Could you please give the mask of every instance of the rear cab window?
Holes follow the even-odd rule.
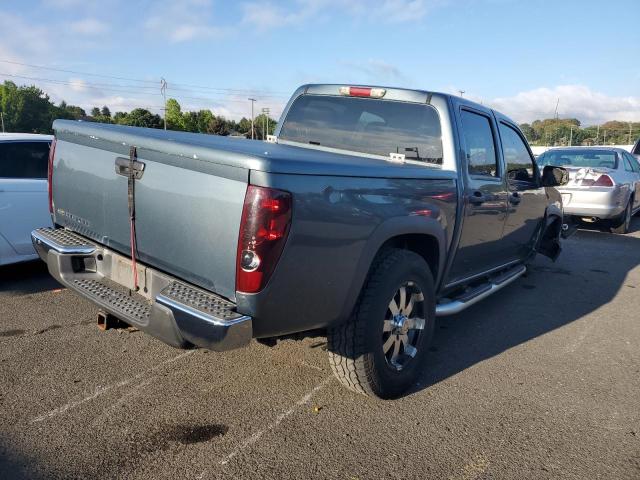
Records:
[[[281,140],[313,146],[335,149],[381,157],[388,159],[391,153],[405,155],[405,160],[417,162],[432,166],[441,166],[443,159],[442,134],[439,116],[435,108],[426,104],[352,97],[339,97],[307,94],[297,98],[289,109],[279,134]]]
[[[7,141],[5,142],[0,142],[0,178],[29,179],[47,179],[48,159],[50,142],[44,141]]]

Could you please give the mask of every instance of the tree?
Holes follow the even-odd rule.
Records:
[[[93,107],[91,111],[91,116],[95,118],[95,117],[99,117],[101,113],[99,108],[97,107]]]
[[[265,114],[261,114],[254,118],[254,126],[256,133],[256,138],[262,140],[266,139],[266,135],[271,135],[275,132],[275,128],[277,123],[276,120],[266,116]],[[264,131],[267,127],[267,120],[268,122],[268,131]]]
[[[108,107],[106,105],[102,107],[101,111],[101,115],[104,117],[112,118],[111,117],[111,113]]]
[[[18,87],[14,82],[6,81],[0,87],[0,109],[3,113],[4,122],[6,131],[36,133],[47,133],[51,132],[51,125],[53,116],[52,111],[53,104],[49,101],[49,97],[41,90],[33,86],[22,86]]]
[[[184,122],[182,113],[180,105],[176,99],[170,98],[166,103],[166,111],[165,116],[167,124],[167,128],[171,130],[184,130]]]
[[[147,110],[142,108],[137,108],[126,114],[118,115],[123,112],[118,112],[116,115],[116,121],[120,124],[140,127],[155,128],[163,128],[163,123],[162,119],[158,114],[154,114]]]
[[[206,132],[207,133],[224,136],[228,136],[230,132],[228,123],[224,117],[220,116],[213,116],[209,122],[207,127]]]
[[[198,111],[196,117],[197,129],[196,131],[200,133],[207,133],[209,124],[213,120],[214,116],[212,112],[208,110],[203,109]]]
[[[237,123],[237,129],[238,133],[245,135],[247,138],[251,138],[251,121],[244,117]]]
[[[53,117],[57,118],[77,120],[85,118],[87,116],[85,110],[78,106],[69,105],[63,100],[58,107],[53,107],[54,113]]]

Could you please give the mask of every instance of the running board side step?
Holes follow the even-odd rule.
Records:
[[[436,316],[446,316],[456,314],[462,311],[478,302],[508,285],[521,276],[526,272],[526,266],[521,265],[493,278],[488,282],[472,289],[453,299],[443,299],[436,305]]]

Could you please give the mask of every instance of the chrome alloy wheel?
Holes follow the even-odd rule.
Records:
[[[389,303],[383,325],[382,342],[382,350],[388,364],[396,370],[402,370],[418,353],[417,347],[420,336],[425,327],[424,308],[424,296],[418,285],[413,282],[405,282],[397,291]]]

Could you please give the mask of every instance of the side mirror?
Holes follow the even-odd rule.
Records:
[[[553,187],[565,185],[569,182],[569,175],[566,169],[561,167],[547,165],[544,167],[542,177],[542,186],[547,187]]]

